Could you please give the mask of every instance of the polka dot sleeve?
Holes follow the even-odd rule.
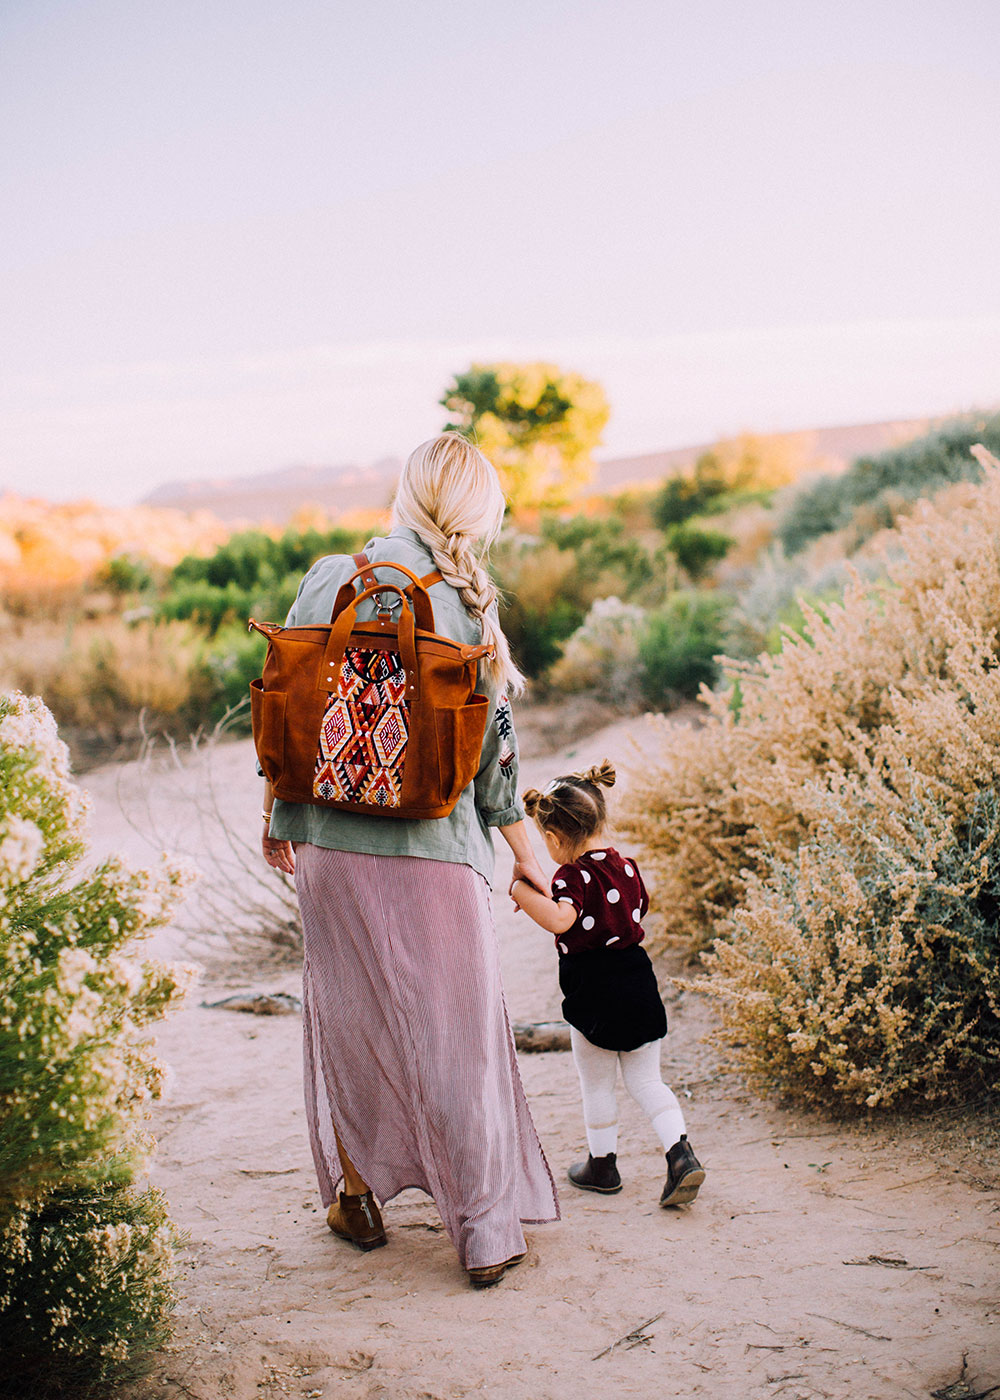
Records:
[[[571,904],[579,915],[585,904],[585,889],[583,873],[576,865],[563,865],[557,871],[553,879],[551,892],[553,900],[557,903]]]

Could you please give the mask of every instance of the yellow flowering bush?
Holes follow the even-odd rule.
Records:
[[[16,694],[0,697],[0,1351],[5,1358],[0,1393],[39,1396],[130,1374],[142,1352],[160,1341],[170,1298],[166,1219],[157,1193],[132,1187],[149,1142],[141,1129],[145,1104],[160,1093],[161,1068],[153,1056],[147,1026],[180,997],[186,973],[134,956],[127,945],[169,917],[186,877],[180,868],[133,872],[114,860],[83,869],[85,799],[70,778],[66,750],[42,701]],[[117,1231],[113,1259],[105,1242],[109,1228]]]
[[[631,787],[622,826],[643,845],[667,929],[702,949],[712,945],[710,991],[722,1000],[726,1035],[750,1075],[813,1102],[842,1107],[936,1099],[1000,1081],[995,883],[999,867],[994,830],[1000,783],[1000,468],[994,458],[980,487],[966,487],[943,503],[925,502],[888,537],[884,578],[874,584],[854,579],[841,602],[806,612],[805,635],[788,634],[779,654],[728,666],[728,685],[708,699],[709,719],[693,732],[658,723],[659,742]]]

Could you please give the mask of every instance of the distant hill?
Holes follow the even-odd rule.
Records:
[[[248,522],[284,525],[302,508],[314,507],[337,519],[356,513],[375,513],[388,507],[402,462],[389,457],[364,468],[355,465],[289,467],[251,476],[165,483],[143,499],[142,504],[193,511],[207,510],[228,524]]]
[[[401,464],[396,458],[384,458],[369,466],[297,466],[251,476],[166,483],[147,496],[141,504],[175,508],[186,511],[205,510],[229,524],[247,522],[283,525],[304,508],[315,507],[334,518],[378,512],[388,507]],[[773,436],[808,440],[809,455],[819,470],[840,470],[857,456],[877,452],[919,435],[930,426],[930,418],[831,427]],[[707,442],[658,452],[601,460],[587,494],[614,492],[630,486],[649,484],[685,469],[713,444]]]
[[[921,418],[819,428],[786,433],[760,434],[770,438],[803,440],[810,460],[815,462],[816,470],[831,472],[845,469],[856,457],[874,454],[912,439],[929,430],[937,419]],[[608,493],[661,480],[691,467],[699,456],[713,446],[712,441],[658,452],[601,461],[594,481],[587,490],[592,493]]]

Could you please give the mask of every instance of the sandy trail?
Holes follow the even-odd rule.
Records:
[[[619,1162],[626,1187],[610,1199],[576,1191],[565,1181],[566,1168],[585,1151],[575,1073],[569,1054],[521,1055],[521,1069],[538,1130],[560,1189],[563,1220],[528,1230],[530,1258],[495,1290],[472,1292],[429,1199],[410,1191],[386,1207],[389,1246],[365,1255],[329,1235],[319,1206],[301,1105],[299,1016],[255,1017],[200,1006],[235,989],[297,991],[296,973],[237,960],[217,941],[218,956],[191,1001],[160,1033],[160,1048],[176,1076],[171,1100],[157,1107],[153,1125],[160,1142],[153,1173],[186,1236],[176,1337],[135,1400],[241,1400],[288,1395],[327,1400],[447,1400],[472,1394],[529,1400],[580,1400],[588,1395],[746,1397],[924,1397],[958,1379],[967,1355],[968,1396],[1000,1382],[1000,1206],[993,1179],[981,1175],[967,1122],[932,1152],[921,1129],[846,1127],[788,1112],[754,1098],[701,1041],[712,1020],[701,997],[671,992],[664,1072],[680,1095],[708,1179],[694,1208],[658,1209],[664,1162],[646,1122],[623,1093]],[[238,832],[256,838],[259,793],[249,744],[240,742],[153,776],[139,765],[112,766],[89,774],[95,845],[147,861],[151,850],[141,831],[155,825],[159,840],[199,854],[210,887],[234,880],[211,863],[220,839],[198,831],[192,794],[204,790],[209,760],[220,810]],[[548,938],[497,896],[496,909],[512,1020],[543,1020],[560,1015],[554,955]],[[554,757],[523,762],[525,784],[605,756],[623,760],[636,722],[614,725]],[[190,941],[175,928],[157,936],[157,952],[190,957]],[[500,852],[496,888],[503,891],[508,862]]]

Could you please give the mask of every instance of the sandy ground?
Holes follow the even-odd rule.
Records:
[[[130,1400],[245,1400],[286,1395],[328,1400],[442,1400],[473,1395],[529,1400],[582,1400],[591,1395],[743,1397],[972,1397],[1000,1384],[1000,1209],[993,1172],[984,1171],[968,1119],[930,1135],[918,1125],[847,1128],[780,1109],[753,1097],[702,1042],[712,1016],[701,997],[668,989],[671,1028],[664,1052],[664,1074],[683,1098],[693,1142],[709,1173],[695,1206],[670,1212],[658,1208],[664,1161],[642,1116],[622,1094],[621,1194],[607,1198],[577,1191],[564,1181],[567,1167],[585,1151],[574,1068],[569,1054],[521,1055],[521,1069],[538,1130],[561,1191],[562,1222],[528,1229],[530,1257],[495,1289],[472,1292],[429,1198],[409,1191],[387,1207],[388,1247],[365,1255],[329,1235],[319,1206],[301,1107],[299,1016],[256,1017],[202,1006],[235,990],[297,991],[295,970],[232,948],[220,931],[219,902],[255,889],[220,832],[256,839],[259,794],[248,744],[240,742],[171,766],[115,765],[89,773],[95,845],[148,861],[151,841],[194,853],[208,873],[185,918],[203,937],[175,928],[157,935],[157,952],[202,959],[207,973],[186,1008],[162,1029],[159,1047],[176,1074],[171,1099],[157,1108],[153,1125],[160,1143],[153,1174],[185,1235],[175,1340]],[[512,1020],[544,1020],[560,1014],[550,939],[497,897],[497,916]],[[622,761],[639,721],[614,724],[556,756],[523,761],[525,784],[606,755]],[[499,851],[497,889],[503,890],[508,862]]]

